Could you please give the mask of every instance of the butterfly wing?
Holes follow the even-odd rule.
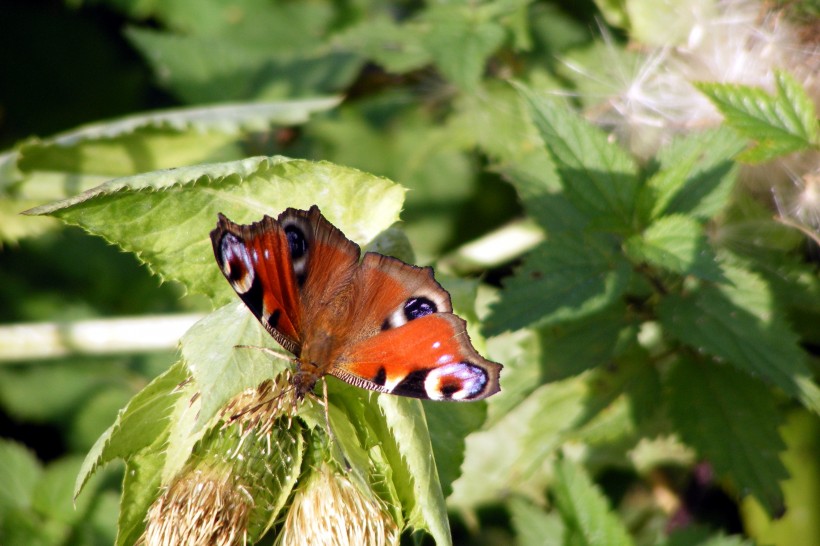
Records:
[[[347,382],[366,389],[419,398],[439,400],[480,400],[498,391],[501,365],[482,358],[474,348],[466,331],[466,322],[453,314],[449,294],[434,280],[432,268],[419,268],[379,254],[367,253],[363,261],[355,283],[357,296],[348,343],[343,353],[335,362],[329,373]]]
[[[347,284],[358,261],[359,248],[323,217],[315,205],[308,210],[287,209],[275,219],[266,216],[259,222],[248,225],[238,225],[220,214],[216,229],[211,234],[215,257],[224,275],[239,296],[266,329],[285,348],[299,357],[309,328],[314,322],[315,309],[322,309],[321,302]]]
[[[219,213],[217,227],[210,234],[216,259],[223,274],[242,300],[271,335],[285,348],[298,356],[301,342],[301,306],[286,233],[278,221],[266,216],[259,222],[248,225],[238,225]]]

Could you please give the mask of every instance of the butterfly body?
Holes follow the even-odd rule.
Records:
[[[309,211],[287,209],[276,219],[266,216],[258,223],[238,226],[220,214],[216,229],[210,232],[216,260],[229,283],[270,334],[296,357],[297,367],[292,382],[299,398],[312,391],[318,379],[329,374],[353,385],[374,391],[437,400],[478,400],[497,392],[501,365],[482,358],[471,345],[464,320],[453,314],[449,294],[435,281],[432,269],[413,266],[394,258],[368,251],[360,261],[360,248],[323,217],[315,205]]]

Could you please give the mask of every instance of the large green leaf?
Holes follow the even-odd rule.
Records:
[[[783,493],[778,482],[788,478],[788,473],[778,455],[786,448],[778,431],[782,419],[770,391],[761,383],[748,375],[726,366],[694,359],[680,359],[665,380],[669,403],[669,412],[684,441],[695,448],[699,454],[712,463],[720,474],[730,477],[740,495],[750,493],[756,497],[771,515],[781,514],[784,509]]]
[[[535,505],[521,498],[513,498],[508,503],[508,508],[519,545],[524,546],[561,546],[565,544],[564,539],[565,528],[559,513],[548,513],[541,507]]]
[[[798,399],[808,408],[820,414],[820,390],[812,380],[806,361],[806,355],[800,347],[797,338],[776,307],[770,289],[757,275],[736,267],[726,267],[725,272],[731,284],[717,286],[705,283],[689,294],[666,296],[658,306],[659,319],[667,334],[700,351],[713,355],[752,375],[768,381],[781,388],[789,395]]]
[[[636,198],[638,194],[637,166],[632,158],[602,131],[586,122],[577,114],[571,111],[567,103],[560,99],[538,94],[520,85],[518,90],[530,105],[535,123],[557,167],[566,196],[577,209],[589,217],[596,226],[614,231],[628,231],[633,229]]]
[[[542,375],[545,380],[555,380],[578,374],[601,365],[611,363],[615,355],[617,345],[621,336],[632,326],[628,319],[626,305],[617,302],[600,311],[579,319],[539,329],[538,334],[543,354]]]
[[[337,165],[282,158],[256,157],[234,162],[203,165],[155,172],[114,180],[73,198],[31,210],[29,214],[47,214],[80,226],[135,254],[163,279],[180,281],[191,291],[205,294],[222,303],[234,296],[215,264],[209,234],[215,225],[217,212],[221,212],[239,223],[258,221],[264,214],[275,215],[289,206],[306,209],[317,203],[326,217],[354,241],[366,243],[397,220],[402,201],[404,190],[388,180]]]
[[[616,302],[626,288],[631,272],[629,263],[613,248],[609,239],[603,236],[588,236],[566,233],[549,240],[532,251],[519,271],[504,284],[500,300],[493,305],[484,325],[486,334],[492,335],[534,324],[547,325],[578,319],[600,311]]]

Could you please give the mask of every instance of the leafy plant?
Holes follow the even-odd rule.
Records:
[[[816,375],[820,289],[814,252],[819,224],[816,201],[817,116],[797,46],[776,58],[795,61],[789,66],[762,69],[773,84],[716,83],[698,69],[716,61],[698,53],[694,30],[709,27],[707,51],[717,51],[725,20],[745,20],[746,4],[705,2],[702,13],[733,15],[707,22],[644,2],[600,3],[601,13],[647,53],[589,32],[590,12],[566,14],[558,4],[500,0],[442,5],[315,2],[174,2],[101,2],[130,24],[123,36],[178,105],[88,125],[47,138],[26,138],[0,157],[0,239],[6,244],[0,292],[7,321],[65,319],[54,338],[72,357],[44,363],[22,362],[0,368],[0,405],[18,421],[66,423],[73,453],[46,464],[13,440],[0,442],[0,543],[156,542],[202,538],[207,541],[295,541],[345,520],[348,541],[396,543],[403,532],[438,544],[517,540],[523,544],[747,544],[754,539],[783,544],[813,536],[794,514],[816,508],[815,449],[820,401]],[[441,404],[374,395],[329,379],[327,418],[320,398],[309,397],[298,409],[278,406],[271,392],[285,384],[289,363],[248,345],[278,349],[222,280],[207,239],[218,211],[243,224],[291,207],[315,205],[358,244],[435,268],[483,353],[504,364],[501,393],[484,404]],[[108,346],[102,358],[73,333],[88,316],[180,312],[201,313],[180,342],[179,354],[120,353]],[[771,166],[798,156],[816,167],[789,167],[786,183],[752,188],[752,165]],[[725,36],[732,54],[762,58],[753,39],[731,27]],[[0,328],[0,346],[19,356],[32,348]],[[75,230],[61,231],[55,219],[116,245],[119,255]],[[104,269],[117,281],[88,288],[80,280],[104,280]],[[69,511],[71,477],[76,475],[77,508]],[[782,30],[755,26],[756,37]],[[727,503],[717,510],[706,501],[716,497]]]

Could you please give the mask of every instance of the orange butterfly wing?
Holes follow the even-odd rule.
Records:
[[[474,349],[467,334],[465,321],[451,313],[432,313],[409,321],[399,327],[386,330],[350,347],[332,369],[331,374],[362,388],[406,396],[426,399],[464,401],[483,399],[499,391],[500,364],[484,359]]]
[[[291,263],[287,234],[278,222],[267,216],[259,222],[248,225],[236,225],[220,213],[217,226],[211,233],[215,257],[224,275],[239,296],[271,335],[285,348],[298,356],[301,342],[301,310],[295,275]]]
[[[362,388],[413,397],[440,400],[479,400],[498,391],[501,365],[485,359],[474,350],[466,330],[466,323],[452,312],[450,296],[434,279],[432,269],[413,266],[394,258],[367,252],[356,280],[356,296],[347,343],[328,373]]]

